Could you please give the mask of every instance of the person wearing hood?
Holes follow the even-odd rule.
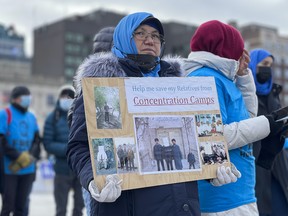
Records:
[[[71,167],[77,173],[83,187],[87,189],[93,198],[91,205],[91,215],[103,216],[106,215],[116,215],[123,216],[132,215],[143,216],[148,215],[161,216],[192,215],[199,216],[200,212],[197,187],[197,181],[165,185],[140,189],[126,190],[121,193],[121,180],[118,175],[110,175],[106,176],[106,185],[100,192],[94,181],[89,148],[81,83],[81,79],[86,77],[178,77],[183,74],[182,61],[173,58],[161,59],[164,47],[164,31],[161,22],[150,13],[142,12],[132,14],[128,15],[121,19],[114,31],[113,40],[114,44],[110,53],[101,53],[98,55],[91,55],[79,68],[75,77],[76,91],[75,107],[73,111],[72,122],[67,151],[68,162]],[[235,179],[237,177],[231,173],[225,175],[225,181],[231,182],[231,178]],[[223,175],[221,175],[222,179],[217,179],[217,182],[224,183]]]
[[[40,141],[39,130],[36,118],[33,113],[28,110],[31,102],[31,94],[29,89],[25,86],[16,86],[11,93],[11,104],[6,108],[0,111],[0,140],[1,152],[4,156],[4,163],[0,170],[4,172],[3,178],[4,182],[2,198],[2,203],[1,216],[7,216],[11,213],[14,215],[26,215],[28,212],[29,198],[35,178],[36,166],[36,159],[39,159],[40,149]]]
[[[65,216],[67,207],[68,195],[71,188],[74,192],[74,196],[73,216],[77,216],[82,215],[82,211],[84,207],[84,202],[83,202],[81,186],[79,180],[69,167],[67,163],[66,152],[68,140],[69,133],[69,129],[67,119],[67,112],[73,101],[75,91],[73,87],[69,85],[65,85],[60,88],[57,102],[55,108],[47,117],[44,124],[43,141],[44,147],[48,154],[55,156],[55,160],[54,169],[55,173],[54,184],[54,197],[56,204],[56,216]]]
[[[244,48],[244,42],[239,31],[233,27],[216,20],[211,20],[200,25],[191,39],[190,47],[191,51],[184,65],[187,76],[213,76],[215,80],[222,119],[224,126],[224,136],[227,143],[231,162],[237,167],[242,174],[240,178],[234,183],[225,185],[220,187],[213,187],[214,183],[210,184],[206,181],[198,181],[198,185],[201,208],[201,213],[203,216],[226,215],[250,215],[248,216],[258,215],[254,188],[255,184],[255,164],[251,143],[264,138],[268,136],[273,137],[281,131],[283,123],[275,123],[276,114],[256,117],[257,113],[257,96],[252,74],[248,68],[248,64],[250,60],[249,54]]]
[[[96,34],[95,35],[93,41],[93,53],[107,52],[110,51],[113,45],[113,35],[115,27],[104,27]]]
[[[287,175],[288,170],[287,163],[288,159],[285,153],[286,150],[282,150],[279,156],[276,157],[274,163],[270,162],[270,167],[262,167],[258,160],[262,145],[265,146],[267,141],[266,139],[253,143],[253,153],[257,162],[256,165],[256,184],[255,188],[259,212],[261,216],[284,215],[288,215],[288,194],[287,190],[288,186]],[[263,49],[255,49],[250,51],[251,62],[249,64],[249,68],[251,69],[256,87],[256,92],[258,99],[258,116],[268,114],[282,107],[281,106],[279,95],[283,87],[273,82],[273,74],[272,67],[274,62],[274,58],[271,53]],[[262,160],[266,161],[270,159],[263,156]],[[277,145],[277,139],[274,144]]]

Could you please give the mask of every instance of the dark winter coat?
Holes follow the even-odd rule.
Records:
[[[115,215],[120,216],[145,216],[149,215],[158,216],[192,216],[200,216],[200,210],[198,196],[197,181],[192,182],[173,184],[132,190],[122,191],[121,195],[114,203],[102,203],[92,200],[91,211],[93,216]],[[77,174],[80,179],[81,184],[87,189],[90,181],[93,180],[93,175],[90,157],[84,109],[83,97],[82,95],[80,81],[82,77],[125,77],[130,72],[123,61],[119,62],[117,58],[111,54],[100,54],[102,55],[92,56],[80,66],[76,79],[76,84],[78,87],[76,90],[78,97],[75,101],[75,107],[74,109],[67,151],[68,163]],[[161,70],[158,76],[181,76],[180,64],[175,61],[170,64],[161,60]],[[133,72],[138,71],[135,66]]]
[[[69,130],[67,120],[67,111],[61,110],[57,102],[57,106],[55,110],[49,114],[45,121],[43,136],[43,141],[44,147],[48,154],[51,154],[55,156],[55,160],[54,169],[56,174],[68,175],[72,173],[68,165],[66,155],[67,146],[69,134]]]
[[[187,157],[187,159],[190,164],[194,164],[196,160],[195,159],[195,158],[194,154],[190,152]]]
[[[271,214],[271,208],[272,198],[271,189],[267,190],[267,186],[271,186],[272,174],[273,170],[278,168],[274,166],[272,170],[268,170],[256,165],[256,184],[255,188],[258,208],[260,213],[265,214]],[[274,111],[281,107],[279,95],[282,89],[280,85],[274,83],[271,92],[267,95],[258,95],[258,115],[264,115],[269,114]],[[261,147],[261,141],[253,143],[253,153],[256,160],[257,160]],[[283,191],[287,191],[288,185]],[[283,176],[287,176],[284,173]],[[276,159],[277,161],[277,156]]]
[[[182,161],[182,155],[179,145],[175,144],[172,145],[173,153],[173,159],[174,157],[175,166],[177,170],[181,170],[183,168]]]
[[[159,144],[155,144],[153,148],[154,156],[154,157],[156,160],[160,160],[164,159],[162,157],[163,152],[163,148],[161,144],[157,143]]]
[[[173,156],[173,147],[171,146],[167,146],[163,147],[163,154],[164,158],[166,161],[170,161],[174,159]]]

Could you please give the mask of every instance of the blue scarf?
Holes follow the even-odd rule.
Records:
[[[147,17],[153,17],[153,15],[149,13],[143,12],[139,12],[137,13],[131,14],[125,17],[119,22],[114,31],[113,38],[113,42],[114,44],[111,51],[119,58],[126,58],[126,54],[138,54],[137,48],[133,37],[133,33]],[[143,73],[142,72],[143,76],[147,76],[158,77],[158,73],[160,70],[160,64],[159,64],[150,72],[145,74]]]
[[[257,64],[264,60],[266,57],[271,56],[273,56],[269,52],[263,49],[255,49],[250,52],[250,58],[251,60],[249,64],[249,68],[250,68],[253,74],[254,80],[256,87],[256,93],[259,95],[267,95],[271,92],[273,84],[273,79],[272,77],[267,81],[264,83],[259,83],[257,80],[256,74],[257,72]],[[273,77],[273,72],[272,75]]]

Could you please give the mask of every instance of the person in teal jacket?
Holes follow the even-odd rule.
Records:
[[[248,52],[244,48],[244,42],[239,31],[233,27],[216,20],[212,20],[204,23],[199,26],[192,38],[190,45],[191,51],[184,65],[187,76],[212,76],[215,80],[220,108],[221,115],[224,126],[224,136],[227,143],[231,162],[238,168],[242,175],[235,183],[229,184],[219,187],[214,187],[207,181],[198,181],[199,194],[201,211],[201,216],[228,215],[240,216],[241,215],[258,216],[254,187],[255,185],[255,163],[252,151],[252,146],[250,143],[278,133],[282,127],[283,123],[276,123],[273,115],[255,117],[257,114],[257,99],[255,87],[252,74],[248,68],[248,64],[250,60]]]
[[[3,150],[2,155],[4,152],[4,180],[2,203],[1,216],[7,216],[11,214],[16,215],[26,215],[28,212],[29,198],[35,178],[36,167],[35,163],[39,156],[40,151],[39,146],[40,142],[39,131],[36,117],[28,109],[31,102],[31,94],[29,89],[25,86],[16,86],[11,93],[11,104],[6,108],[0,111],[0,142],[1,150]]]

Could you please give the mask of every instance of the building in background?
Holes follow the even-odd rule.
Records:
[[[0,24],[0,71],[1,81],[17,80],[18,77],[21,76],[24,78],[30,77],[31,73],[31,60],[26,57],[24,53],[24,37],[18,34],[13,26],[6,27]]]
[[[165,34],[165,42],[166,40],[165,46],[165,50],[164,55],[170,54],[175,55],[179,55],[185,57],[187,57],[190,52],[190,40],[191,38],[198,26],[194,25],[190,25],[181,23],[171,22],[165,23],[167,22],[163,22],[163,26]]]
[[[67,82],[71,82],[79,65],[88,55],[92,53],[92,42],[95,35],[98,31],[104,27],[111,26],[116,26],[120,20],[126,14],[119,14],[114,12],[101,10],[97,10],[86,15],[79,16],[79,15],[66,18],[57,22],[42,26],[34,30],[34,54],[32,70],[32,74],[48,77],[63,77]],[[166,42],[164,54],[175,54],[187,56],[189,52],[189,47],[190,39],[196,28],[196,26],[191,26],[172,22],[163,24]]]
[[[24,37],[18,34],[13,26],[6,27],[0,24],[0,108],[3,108],[9,102],[10,92],[15,85],[26,85],[31,89],[33,97],[33,102],[32,107],[39,120],[41,127],[47,114],[53,109],[58,94],[57,89],[62,85],[67,83],[72,85],[72,80],[78,67],[87,56],[92,53],[92,46],[94,35],[102,28],[108,26],[116,26],[119,20],[126,15],[104,10],[96,10],[94,12],[79,16],[71,16],[53,23],[39,27],[34,30],[34,55],[32,59],[27,58],[24,52]],[[283,93],[281,94],[283,105],[288,105],[288,85],[284,85],[288,80],[288,37],[280,36],[276,28],[255,24],[238,27],[237,22],[233,21],[229,23],[240,30],[245,40],[245,47],[249,50],[256,48],[264,48],[271,52],[275,57],[274,71],[276,79],[275,81],[283,86]],[[190,40],[195,31],[198,26],[174,22],[163,22],[166,41],[164,55],[172,54],[187,57],[190,51]]]
[[[44,77],[51,77],[55,79],[63,77],[67,82],[71,82],[78,67],[87,56],[92,53],[92,42],[95,35],[101,28],[108,26],[116,26],[119,21],[124,15],[100,10],[86,15],[80,16],[78,15],[66,18],[57,22],[42,26],[34,30],[34,54],[32,70],[32,75],[40,75]]]
[[[47,79],[40,76],[36,76],[32,75],[31,70],[31,59],[27,58],[24,51],[24,37],[20,35],[16,32],[15,28],[11,26],[7,27],[0,25],[0,108],[6,107],[9,103],[10,98],[10,94],[13,88],[18,85],[26,85],[31,90],[32,96],[32,102],[31,109],[36,115],[38,119],[41,131],[45,118],[48,112],[52,110],[55,104],[55,100],[57,97],[58,89],[61,84],[65,83],[65,79]]]
[[[288,85],[286,84],[288,81],[288,36],[284,37],[279,34],[277,29],[273,27],[266,26],[257,24],[250,24],[239,28],[242,34],[245,41],[245,45],[248,50],[251,50],[257,48],[262,48],[267,50],[272,53],[275,58],[273,69],[274,76],[275,78],[274,82],[278,83],[278,84],[282,85],[283,89],[282,93],[280,95],[283,105],[288,105]]]

